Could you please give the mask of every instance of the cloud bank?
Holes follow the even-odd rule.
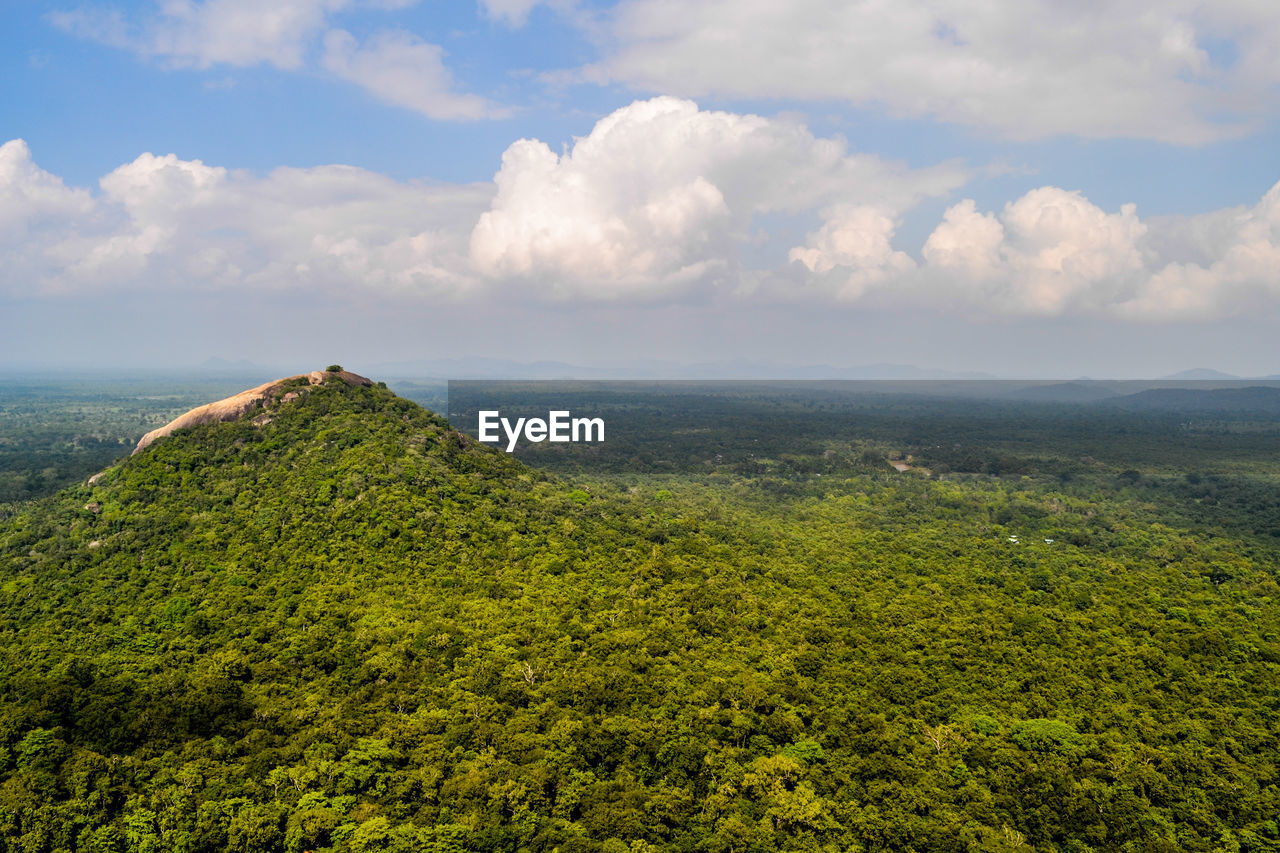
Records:
[[[798,122],[698,108],[692,101],[657,97],[618,109],[558,155],[541,140],[522,139],[508,147],[492,184],[457,185],[404,181],[349,166],[289,169],[254,175],[168,155],[143,154],[100,179],[96,191],[73,187],[40,168],[21,139],[0,145],[0,290],[15,297],[50,298],[99,290],[292,290],[433,301],[505,298],[556,303],[659,303],[697,297],[734,303],[879,304],[989,316],[1107,316],[1150,322],[1220,318],[1280,302],[1280,183],[1253,206],[1143,220],[1133,205],[1104,211],[1077,191],[1049,186],[1033,189],[992,212],[967,199],[951,204],[922,246],[897,245],[899,219],[925,199],[949,196],[968,180],[969,172],[954,162],[918,170],[850,150],[843,139],[817,137]]]
[[[892,116],[932,118],[978,128],[984,133],[1021,141],[1062,134],[1089,137],[1135,137],[1189,145],[1234,136],[1256,123],[1275,118],[1280,72],[1274,49],[1280,41],[1280,7],[1270,3],[1231,2],[1207,4],[1192,0],[1151,3],[1113,2],[1065,3],[1054,0],[999,0],[977,4],[963,0],[903,0],[887,3],[811,0],[781,4],[770,0],[707,0],[694,4],[662,0],[625,0],[603,13],[584,18],[584,28],[596,39],[603,58],[579,72],[582,80],[621,83],[636,90],[694,97],[786,98],[881,107]]]
[[[188,290],[290,290],[351,293],[365,297],[405,294],[450,299],[464,295],[475,281],[459,271],[467,269],[465,233],[457,231],[457,218],[476,220],[491,195],[490,187],[401,182],[354,167],[281,168],[259,177],[169,155],[144,154],[100,179],[98,194],[65,187],[59,179],[34,165],[27,144],[17,139],[0,147],[0,255],[5,261],[0,288],[13,296],[54,295],[108,289],[179,291]]]

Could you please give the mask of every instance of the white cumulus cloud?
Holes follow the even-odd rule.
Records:
[[[1132,319],[1155,321],[1195,318],[1213,319],[1280,302],[1280,186],[1279,182],[1252,208],[1224,211],[1172,224],[1171,230],[1180,236],[1192,233],[1191,243],[1198,246],[1200,261],[1171,261],[1155,270],[1135,297],[1117,305],[1117,313]]]
[[[922,253],[932,268],[956,272],[965,286],[976,287],[993,308],[1010,313],[1057,314],[1072,308],[1090,309],[1113,301],[1145,269],[1139,242],[1148,230],[1138,219],[1134,205],[1126,205],[1117,213],[1106,213],[1079,194],[1054,187],[1041,187],[1006,205],[999,219],[978,213],[971,199],[954,206],[944,214],[944,221],[927,240]]]
[[[66,265],[61,250],[77,239],[80,234],[100,231],[102,226],[95,201],[87,190],[67,187],[61,179],[39,168],[33,161],[29,147],[22,139],[15,139],[0,145],[0,284],[0,290],[21,290],[45,275],[47,270]]]
[[[90,213],[93,206],[92,198],[86,190],[67,188],[61,179],[39,168],[33,161],[29,147],[24,140],[16,139],[0,145],[0,232],[7,242],[18,242],[28,235],[30,230],[46,226],[57,228]]]
[[[806,246],[790,249],[789,258],[802,264],[812,272],[822,277],[838,298],[850,300],[860,297],[872,286],[900,278],[912,272],[916,267],[914,260],[904,252],[894,249],[891,242],[896,226],[892,217],[878,208],[865,206],[840,206],[830,211],[820,229],[810,236]]]
[[[1030,315],[1103,314],[1150,322],[1219,319],[1280,301],[1280,187],[1277,183],[1254,207],[1229,209],[1191,217],[1164,217],[1143,222],[1132,204],[1108,214],[1080,194],[1053,187],[1037,188],[1005,206],[999,215],[979,212],[971,199],[951,206],[922,249],[928,275],[920,284],[943,303],[965,302],[995,313]]]
[[[801,125],[752,115],[700,110],[692,101],[661,97],[631,104],[600,120],[589,134],[559,156],[540,140],[520,140],[508,149],[495,179],[498,194],[471,234],[471,251],[478,270],[492,278],[519,278],[558,295],[608,299],[672,292],[696,282],[718,280],[740,268],[740,248],[747,240],[753,215],[770,213],[799,214],[830,205],[873,206],[891,213],[910,206],[926,195],[942,194],[964,182],[964,169],[951,165],[916,171],[866,155],[850,153],[843,140],[816,138]],[[855,223],[846,223],[842,241],[849,243]]]

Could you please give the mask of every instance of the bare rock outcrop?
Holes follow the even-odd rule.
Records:
[[[197,407],[181,415],[163,426],[149,432],[140,439],[132,454],[138,453],[157,440],[178,430],[204,424],[237,420],[248,412],[260,407],[266,408],[279,403],[288,402],[307,392],[313,387],[328,381],[340,381],[353,386],[370,386],[374,383],[367,378],[344,370],[332,371],[315,371],[272,381],[221,400]],[[299,384],[305,380],[307,385]]]

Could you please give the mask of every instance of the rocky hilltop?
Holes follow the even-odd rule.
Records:
[[[232,421],[259,407],[266,409],[281,403],[286,403],[306,393],[313,387],[332,381],[340,381],[352,386],[372,386],[373,382],[367,378],[339,368],[282,378],[241,392],[230,397],[194,408],[162,426],[145,434],[139,441],[132,454],[137,454],[157,440],[181,429],[212,423]]]

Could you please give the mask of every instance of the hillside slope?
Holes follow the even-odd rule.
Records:
[[[748,481],[720,490],[691,483],[668,490],[573,488],[453,432],[444,421],[382,388],[326,380],[270,412],[178,431],[110,469],[95,485],[61,492],[0,529],[0,849],[184,851],[558,850],[562,851],[975,850],[1273,850],[1279,845],[1276,728],[1280,700],[1279,589],[1269,566],[1236,541],[1205,542],[1144,521],[1139,510],[1047,494],[1036,503],[991,484],[938,483],[880,473],[841,480],[822,499],[761,496]],[[1026,546],[1005,541],[1018,523]]]

